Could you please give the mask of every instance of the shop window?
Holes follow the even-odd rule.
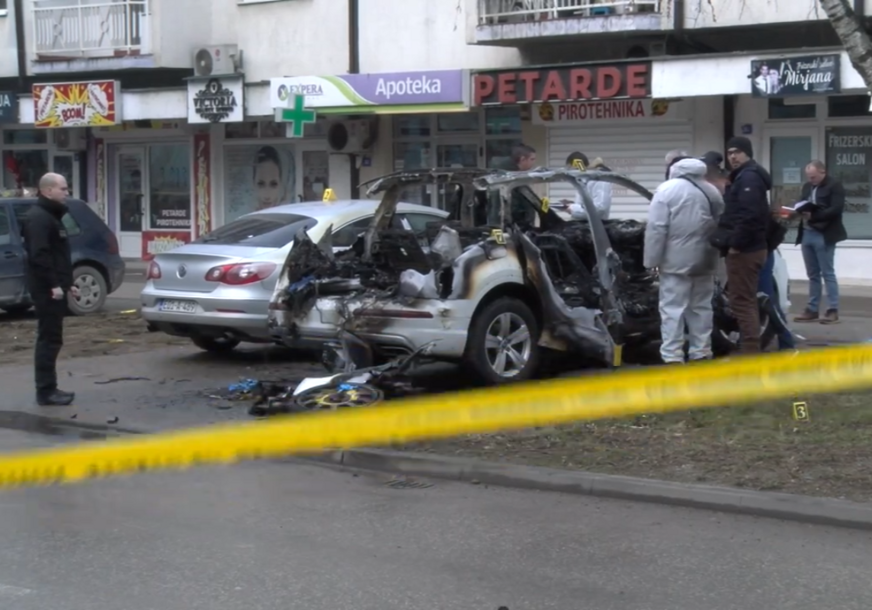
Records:
[[[520,136],[522,130],[520,113],[518,107],[499,107],[495,108],[488,108],[485,113],[486,131],[486,136],[504,136],[509,135],[516,136]]]
[[[826,162],[828,169],[828,174],[843,184],[846,196],[846,206],[843,220],[850,239],[872,239],[872,127],[841,127],[826,129]]]
[[[480,116],[478,112],[467,112],[465,113],[447,113],[437,115],[437,131],[441,133],[459,133],[478,134],[480,130],[479,118]]]
[[[190,152],[187,144],[162,144],[151,146],[149,150],[149,229],[154,230],[190,230],[191,226],[190,163]]]
[[[506,169],[512,162],[511,154],[514,147],[522,143],[520,138],[515,138],[511,139],[488,139],[486,143],[486,168]]]
[[[849,96],[836,96],[827,98],[828,112],[828,116],[831,118],[867,117],[870,115],[869,109],[870,99],[870,95],[851,95]]]
[[[3,154],[2,189],[15,190],[23,188],[34,189],[38,187],[39,180],[48,170],[48,150],[5,150]]]
[[[807,104],[785,104],[784,99],[776,98],[770,98],[768,101],[768,119],[773,120],[800,119],[811,119],[816,118],[817,105],[815,103]]]
[[[410,137],[425,137],[431,135],[430,118],[429,114],[420,116],[403,116],[394,118],[394,125],[395,137],[399,138]]]
[[[48,134],[49,130],[43,129],[14,129],[3,131],[3,142],[7,145],[11,145],[48,144]]]
[[[254,121],[248,121],[250,122],[232,123],[226,124],[225,129],[225,139],[250,139],[257,138],[259,133],[259,127],[258,122]]]

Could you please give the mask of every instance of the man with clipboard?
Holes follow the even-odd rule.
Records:
[[[809,282],[809,300],[805,311],[793,319],[797,322],[819,322],[823,324],[834,324],[839,322],[839,289],[834,266],[836,244],[848,238],[842,219],[845,205],[845,194],[843,186],[827,174],[826,164],[816,159],[805,168],[808,182],[803,185],[801,193],[802,200],[793,206],[783,208],[792,218],[799,214],[802,218],[798,231],[796,246],[800,244]],[[822,318],[819,312],[825,284],[828,306]]]

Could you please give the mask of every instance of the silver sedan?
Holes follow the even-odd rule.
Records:
[[[142,315],[151,330],[189,338],[200,348],[209,351],[231,351],[241,342],[272,342],[267,326],[267,310],[279,275],[296,236],[302,228],[316,244],[333,226],[332,243],[335,250],[343,250],[351,246],[368,227],[380,202],[372,200],[288,204],[245,215],[186,245],[156,256],[149,266],[146,283],[141,295]],[[431,207],[400,203],[395,216],[396,227],[419,232],[429,223],[446,218],[449,213]]]

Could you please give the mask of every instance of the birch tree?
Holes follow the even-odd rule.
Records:
[[[855,14],[849,0],[818,0],[821,7],[825,12],[835,32],[839,38],[849,57],[852,65],[865,82],[867,90],[872,94],[872,40],[862,26],[861,17]]]

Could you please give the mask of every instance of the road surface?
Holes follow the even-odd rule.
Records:
[[[751,608],[790,608],[794,610],[868,610],[872,603],[869,569],[872,564],[872,533],[796,524],[685,509],[440,482],[428,488],[392,487],[386,475],[352,475],[305,464],[260,462],[231,467],[145,475],[65,487],[0,492],[0,606],[5,610],[286,610],[495,610],[502,606],[512,610],[745,610]],[[59,437],[0,431],[0,451],[59,441]]]

